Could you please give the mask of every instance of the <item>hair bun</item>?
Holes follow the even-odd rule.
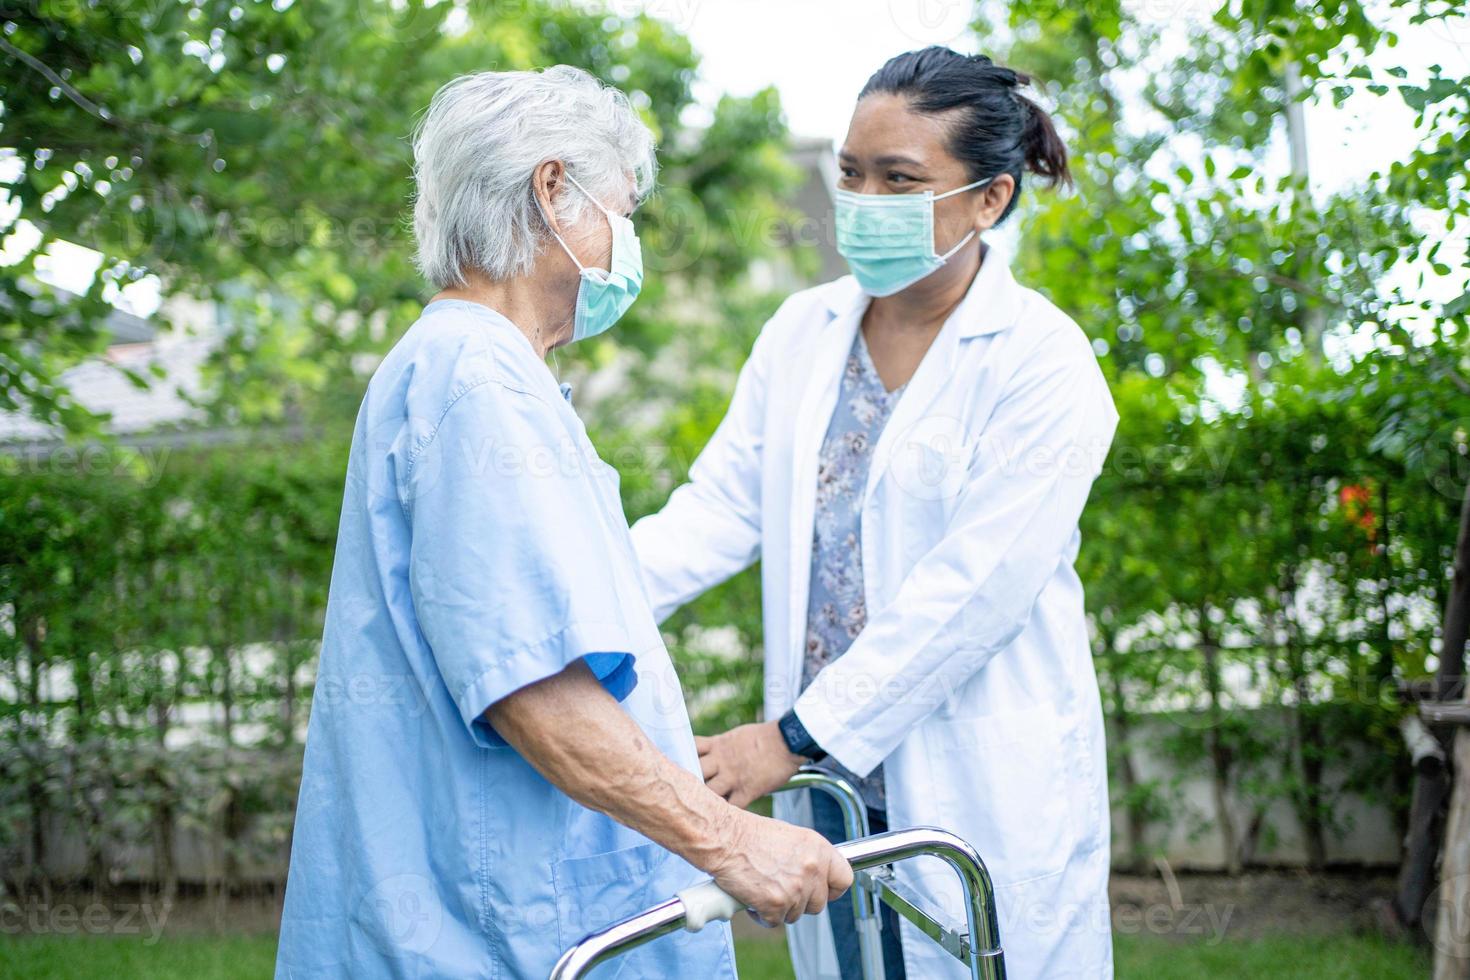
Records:
[[[905,96],[909,110],[925,114],[956,113],[950,128],[949,151],[966,165],[973,180],[1010,173],[1019,189],[1022,172],[1035,173],[1053,184],[1070,182],[1066,149],[1048,114],[1018,89],[1031,84],[1031,76],[997,63],[984,54],[963,54],[939,45],[895,56],[869,78],[858,99],[877,92]],[[1002,216],[1009,213],[1017,198],[1014,193]]]
[[[998,68],[1002,75],[1002,80],[1009,86],[1014,89],[1029,85],[1031,81],[1030,77],[1023,73],[1007,67]]]

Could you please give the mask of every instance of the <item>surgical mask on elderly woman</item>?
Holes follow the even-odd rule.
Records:
[[[612,233],[612,250],[609,270],[584,266],[553,228],[552,233],[580,270],[580,280],[575,310],[572,341],[576,342],[602,333],[611,327],[630,307],[640,292],[643,278],[643,269],[640,243],[633,225],[629,219],[606,208],[568,173],[566,178],[591,201],[607,218]]]
[[[990,183],[995,178],[986,178],[938,195],[929,190],[919,194],[863,194],[839,189],[835,195],[835,219],[837,247],[863,291],[874,297],[889,296],[924,278],[939,268],[975,235],[974,229],[943,256],[936,254],[934,235],[934,202]]]

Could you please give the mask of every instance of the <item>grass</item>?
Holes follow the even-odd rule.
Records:
[[[1367,936],[1339,935],[1331,936],[1276,936],[1254,940],[1227,940],[1211,947],[1203,944],[1185,945],[1173,940],[1134,936],[1115,936],[1115,962],[1118,977],[1146,977],[1150,980],[1194,980],[1198,978],[1228,978],[1243,980],[1290,977],[1300,980],[1410,980],[1420,980],[1430,973],[1430,954],[1419,948]]]
[[[1236,980],[1289,976],[1297,980],[1393,980],[1424,977],[1429,969],[1429,956],[1421,950],[1370,938],[1343,935],[1327,937],[1275,937],[1252,941],[1231,940],[1213,946],[1191,945],[1154,937],[1118,936],[1116,943],[1117,975],[1122,978],[1145,977],[1154,980],[1194,980],[1198,978],[1230,978]],[[58,936],[26,937],[0,936],[0,976],[10,980],[131,980],[246,980],[271,977],[276,943],[273,936],[204,936],[168,937],[151,946],[139,938],[105,938]],[[746,938],[737,942],[739,966],[747,980],[785,980],[792,977],[783,942]]]
[[[244,980],[273,976],[276,937],[268,936],[205,936],[167,937],[150,946],[142,937],[28,936],[0,938],[0,976],[10,980],[130,980],[137,977],[152,980]]]

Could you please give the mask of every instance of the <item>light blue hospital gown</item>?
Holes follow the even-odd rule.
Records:
[[[460,301],[432,302],[383,362],[368,387],[354,434],[299,799],[277,961],[277,978],[544,978],[561,951],[592,930],[638,911],[705,877],[686,862],[556,790],[482,720],[486,707],[582,657],[659,748],[693,773],[700,771],[680,687],[646,600],[611,468],[599,460],[562,389],[518,329],[488,308]],[[736,976],[728,925],[718,922],[698,934],[674,933],[597,968],[593,977],[730,979]]]
[[[838,397],[820,453],[816,495],[805,653],[801,689],[808,687],[822,668],[845,653],[865,626],[867,616],[861,548],[861,511],[873,450],[904,387],[887,392],[871,360],[862,332],[858,330],[843,372]],[[819,765],[846,777],[858,788],[868,806],[880,810],[887,809],[881,764],[862,780],[828,757]]]

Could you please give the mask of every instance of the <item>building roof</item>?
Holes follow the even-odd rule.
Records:
[[[111,343],[103,356],[86,361],[63,372],[59,382],[77,402],[93,412],[111,417],[106,429],[117,435],[142,433],[162,427],[199,423],[205,414],[189,400],[202,394],[201,370],[217,339],[209,334],[179,336],[176,332],[161,332],[157,323],[116,309],[107,317],[106,328],[111,334]],[[21,412],[0,412],[0,448],[57,442],[66,436],[60,429]],[[139,387],[120,368],[127,368],[150,378],[147,388]],[[161,378],[153,375],[155,365],[162,373]]]
[[[847,265],[836,249],[834,221],[833,194],[837,178],[837,164],[831,141],[820,137],[791,137],[789,156],[804,172],[804,178],[794,195],[793,204],[803,215],[807,226],[796,230],[797,241],[814,246],[820,260],[820,266],[816,274],[816,282],[826,282],[848,274]]]

